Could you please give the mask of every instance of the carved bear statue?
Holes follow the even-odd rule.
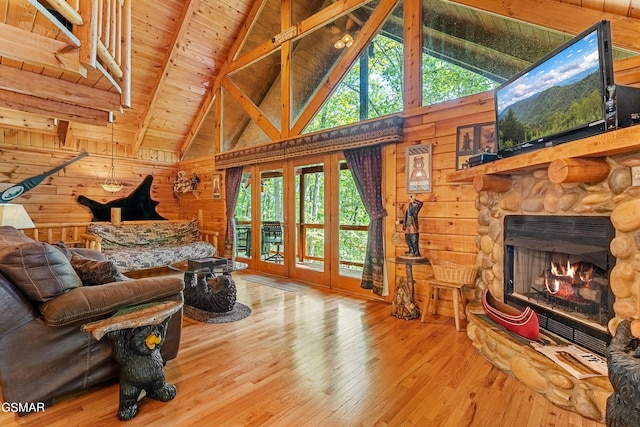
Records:
[[[114,357],[121,366],[120,380],[120,397],[118,415],[119,420],[129,420],[135,417],[138,411],[138,399],[141,391],[145,390],[147,396],[157,400],[165,402],[173,399],[177,395],[175,386],[166,383],[163,367],[165,363],[160,352],[160,348],[164,341],[169,317],[159,325],[151,325],[108,332],[108,337],[112,340]]]
[[[607,400],[606,417],[606,423],[608,427],[631,427],[640,425],[640,355],[638,351],[638,340],[633,337],[630,331],[630,320],[624,320],[618,325],[616,333],[607,349],[608,373],[614,391]]]

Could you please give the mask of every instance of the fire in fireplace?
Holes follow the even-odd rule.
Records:
[[[614,236],[614,230],[608,217],[569,216],[524,216],[514,215],[505,217],[505,286],[504,293],[506,302],[521,309],[529,305],[537,312],[542,328],[559,335],[596,353],[604,354],[610,339],[606,325],[613,315],[613,296],[607,279],[615,261],[609,250],[609,245]]]

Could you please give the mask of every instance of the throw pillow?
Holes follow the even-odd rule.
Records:
[[[71,260],[72,254],[71,250],[63,241],[59,241],[59,242],[53,244],[53,246],[59,250],[64,254],[67,259]]]
[[[93,285],[100,285],[108,283],[120,281],[120,274],[117,268],[113,262],[109,260],[100,261],[91,259],[83,256],[76,253],[72,253],[70,262],[75,271],[84,285],[92,286]]]
[[[0,248],[0,272],[29,298],[39,302],[45,302],[71,289],[81,286],[82,282],[72,267],[70,262],[61,251],[46,243],[33,241],[9,245]]]

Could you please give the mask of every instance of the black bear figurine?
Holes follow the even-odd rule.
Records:
[[[164,341],[169,317],[159,325],[152,325],[108,332],[107,336],[112,340],[114,357],[121,366],[120,379],[120,396],[118,418],[123,421],[132,419],[138,414],[138,399],[143,389],[148,397],[165,402],[173,399],[176,395],[176,386],[166,383],[163,367],[165,363],[160,352],[160,348]]]
[[[631,333],[631,324],[629,320],[624,320],[618,325],[617,330],[607,349],[608,375],[614,391],[607,400],[606,415],[606,423],[608,427],[631,427],[640,425],[640,361],[636,340]]]

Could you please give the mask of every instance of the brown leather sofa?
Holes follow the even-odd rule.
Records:
[[[110,342],[106,337],[99,341],[80,329],[83,324],[111,316],[120,308],[157,301],[182,301],[183,280],[173,277],[159,277],[134,280],[120,277],[122,281],[93,285],[82,283],[65,262],[67,256],[53,245],[34,241],[12,227],[0,227],[0,381],[4,402],[36,403],[42,402],[46,405],[53,403],[54,398],[85,390],[95,385],[117,377],[119,373],[119,367],[112,357]],[[165,341],[161,349],[164,360],[170,360],[178,355],[183,313],[180,309],[170,320]],[[100,252],[86,249],[71,249],[74,259],[79,255],[86,262],[106,260]]]

